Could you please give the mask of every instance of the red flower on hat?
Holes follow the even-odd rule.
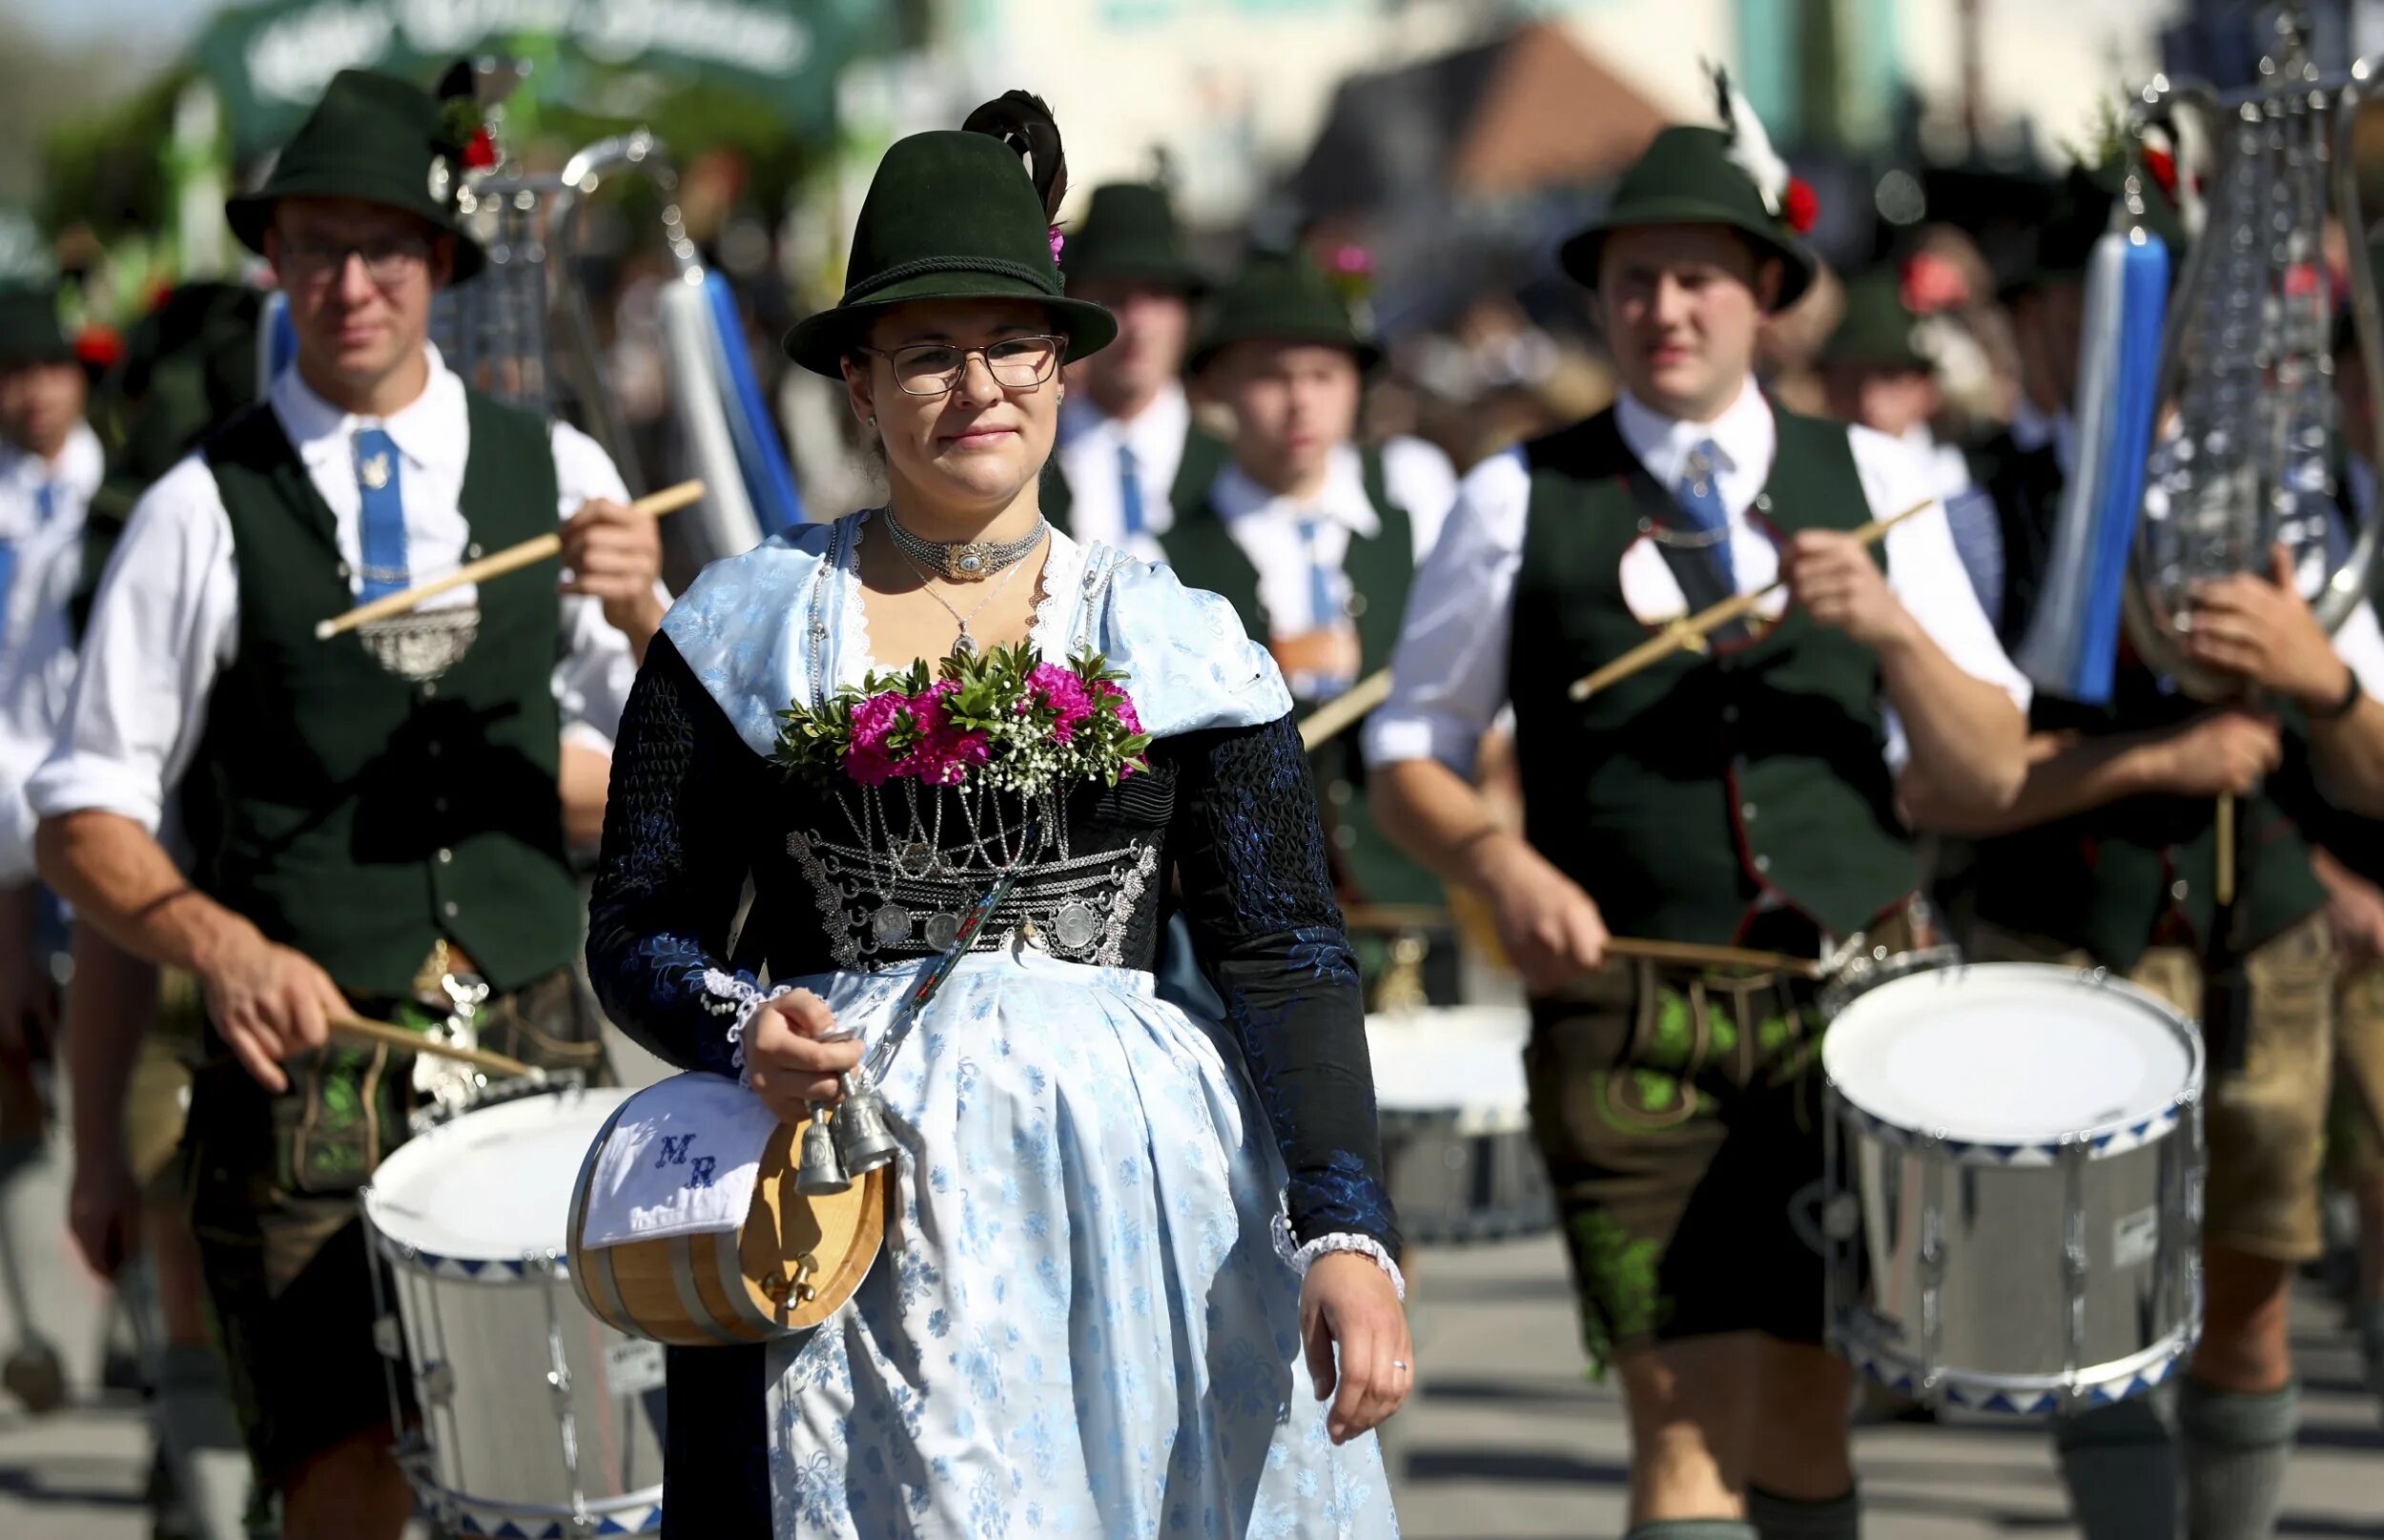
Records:
[[[1791,230],[1799,236],[1809,233],[1818,217],[1819,208],[1818,195],[1810,183],[1800,177],[1791,177],[1782,199],[1782,216]]]
[[[120,359],[125,350],[122,337],[113,328],[95,321],[88,323],[74,339],[74,350],[80,361],[90,366],[104,368],[111,366]]]
[[[2168,151],[2148,147],[2143,154],[2145,167],[2165,196],[2173,201],[2177,195],[2177,172],[2174,158]]]
[[[500,158],[491,132],[483,125],[475,130],[464,149],[462,158],[464,166],[471,170],[486,170],[498,166]]]

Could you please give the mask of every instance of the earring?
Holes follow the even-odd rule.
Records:
[[[873,414],[866,419],[866,429],[873,434],[877,428],[877,417]]]

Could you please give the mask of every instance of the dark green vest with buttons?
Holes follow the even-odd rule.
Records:
[[[1657,488],[1627,448],[1611,411],[1526,446],[1531,489],[1512,609],[1510,683],[1531,843],[1592,893],[1614,934],[1726,945],[1740,934],[1766,893],[1835,935],[1860,931],[1897,907],[1919,884],[1918,856],[1894,807],[1874,654],[1792,606],[1765,634],[1701,654],[1678,653],[1578,704],[1569,698],[1570,684],[1645,640],[1651,632],[1626,606],[1619,570]],[[1857,529],[1872,518],[1844,427],[1775,410],[1778,458],[1753,516],[1786,538],[1804,528]]]
[[[1342,886],[1356,898],[1371,904],[1438,904],[1446,898],[1439,883],[1385,838],[1367,809],[1361,743],[1362,722],[1317,748],[1310,756]],[[1410,514],[1389,497],[1382,454],[1370,448],[1361,455],[1363,485],[1380,524],[1373,537],[1351,536],[1342,564],[1352,592],[1351,610],[1361,650],[1361,678],[1387,666],[1396,646],[1415,565]],[[1213,476],[1194,489],[1179,484],[1172,525],[1160,542],[1170,565],[1185,585],[1221,594],[1232,604],[1250,636],[1264,640],[1272,632],[1261,601],[1260,575],[1209,501]]]
[[[216,827],[201,858],[204,889],[277,940],[311,955],[345,989],[362,996],[402,996],[441,937],[464,949],[501,992],[568,965],[580,940],[580,906],[565,859],[558,784],[560,721],[551,685],[559,636],[558,564],[552,558],[480,587],[478,637],[460,661],[435,683],[416,684],[383,671],[354,632],[318,642],[314,626],[354,605],[331,514],[272,412],[261,404],[236,418],[204,446],[232,528],[240,595],[236,659],[214,685],[198,768],[208,779]],[[460,503],[474,545],[491,551],[554,530],[558,494],[546,424],[474,393],[468,396],[469,453]]]

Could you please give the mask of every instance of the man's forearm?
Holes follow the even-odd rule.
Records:
[[[79,1151],[121,1150],[125,1097],[137,1057],[137,1045],[154,1019],[157,998],[157,975],[154,968],[87,926],[79,928],[74,943],[74,980],[66,999],[65,1053],[72,1096],[74,1145]]]
[[[2024,745],[2024,776],[2016,796],[1997,810],[1942,792],[1916,758],[1899,788],[1907,814],[1916,827],[1960,835],[1986,837],[2028,829],[2160,788],[2156,765],[2158,737],[2138,732],[2089,738],[2040,733],[2030,736]]]
[[[1521,838],[1501,826],[1479,791],[1434,759],[1401,761],[1369,771],[1369,802],[1378,824],[1395,844],[1445,882],[1478,890],[1486,886],[1486,871],[1501,853],[1509,852]]]
[[[150,962],[205,975],[213,959],[226,944],[255,932],[249,921],[196,891],[152,834],[133,820],[116,813],[89,810],[43,820],[36,834],[36,854],[44,879],[74,907],[79,917],[129,952]]]
[[[1994,817],[2021,792],[2028,770],[2026,717],[2001,688],[1964,672],[1932,639],[1916,627],[1910,639],[1880,651],[1883,688],[1901,724],[1911,761],[1948,806],[1970,817]]]
[[[2350,711],[2335,720],[2312,720],[2310,731],[2312,749],[2330,797],[2345,810],[2369,817],[2384,817],[2384,705],[2362,693]]]

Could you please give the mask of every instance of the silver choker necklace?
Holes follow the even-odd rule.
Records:
[[[952,582],[979,582],[1013,565],[1037,549],[1045,538],[1049,524],[1038,514],[1035,527],[1023,538],[1004,543],[940,543],[924,540],[908,530],[887,508],[885,524],[894,546],[914,562]]]

